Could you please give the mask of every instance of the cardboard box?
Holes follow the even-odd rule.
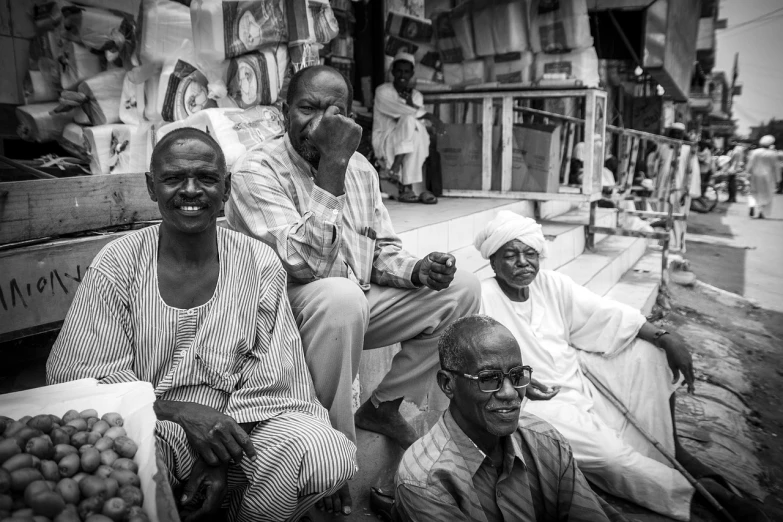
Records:
[[[99,413],[118,412],[123,416],[128,436],[138,444],[138,450],[133,460],[139,465],[139,474],[144,500],[143,507],[152,522],[179,522],[172,492],[167,480],[167,473],[159,467],[156,452],[155,425],[157,418],[153,410],[155,395],[151,384],[146,382],[136,382],[113,384],[100,384],[94,379],[83,379],[9,394],[0,395],[0,410],[4,415],[17,419],[27,415],[33,416],[46,413],[61,416],[71,409],[79,411],[90,408],[96,409]]]
[[[416,42],[428,43],[432,40],[433,32],[432,22],[428,19],[419,18],[392,11],[387,14],[385,31],[387,35],[396,36],[408,40]]]
[[[513,130],[511,191],[557,192],[559,187],[560,147],[560,126],[527,124],[514,126]],[[465,190],[482,190],[482,132],[480,124],[446,124],[446,133],[438,138],[438,150],[441,156],[443,183],[444,189]],[[495,126],[493,130],[492,142],[493,158],[491,190],[501,190],[501,172],[500,127]]]

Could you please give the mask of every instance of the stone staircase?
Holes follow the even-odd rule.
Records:
[[[560,271],[600,295],[604,295],[640,309],[645,314],[649,314],[656,299],[660,280],[661,252],[647,248],[647,239],[596,235],[594,250],[586,250],[586,229],[588,221],[588,211],[557,202],[545,202],[538,208],[547,242],[546,257],[542,259],[541,268]],[[489,262],[483,259],[472,245],[474,234],[501,210],[510,210],[533,218],[534,210],[533,202],[490,199],[442,198],[435,207],[387,202],[391,219],[407,250],[419,257],[433,251],[451,252],[456,258],[458,269],[474,272],[480,280],[493,275]],[[392,492],[393,478],[402,450],[383,436],[357,429],[357,455],[359,470],[351,483],[354,504],[353,515],[339,518],[350,521],[367,520],[372,514],[369,508],[370,487],[379,487]],[[354,409],[364,402],[386,372],[399,345],[364,352],[354,390]],[[442,396],[434,398],[423,411],[409,403],[403,403],[402,412],[421,434],[427,431],[447,404]],[[617,218],[615,210],[598,209],[596,226],[614,226]],[[332,520],[327,514],[319,520]]]

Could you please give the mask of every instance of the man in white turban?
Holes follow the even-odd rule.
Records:
[[[570,443],[579,467],[592,483],[609,492],[677,520],[689,520],[694,488],[594,386],[585,376],[580,365],[584,365],[618,397],[649,432],[719,499],[736,501],[715,479],[715,473],[692,457],[678,444],[673,424],[673,394],[682,374],[690,392],[694,389],[692,359],[680,336],[650,324],[637,309],[597,295],[558,272],[539,269],[546,242],[540,225],[533,220],[508,211],[501,211],[475,238],[474,245],[491,264],[496,276],[482,281],[482,313],[494,318],[508,328],[518,340],[524,361],[532,367],[536,378],[532,384],[551,399],[526,402],[525,411],[543,419],[560,431]]]
[[[772,209],[772,204],[778,176],[780,175],[780,162],[778,153],[775,149],[775,138],[769,134],[759,139],[759,147],[750,153],[747,166],[747,170],[750,176],[750,194],[748,202],[752,218],[758,206],[758,218],[762,219],[766,216],[770,216]]]

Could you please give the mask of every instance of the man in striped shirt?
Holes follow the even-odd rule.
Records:
[[[456,271],[455,258],[436,251],[419,260],[403,250],[381,199],[377,172],[357,150],[362,129],[348,117],[353,95],[350,85],[337,70],[327,67],[309,67],[295,74],[290,81],[284,112],[287,122],[287,135],[246,154],[233,167],[233,189],[225,211],[230,228],[262,240],[276,251],[288,273],[288,295],[302,338],[306,357],[320,402],[328,409],[333,426],[355,441],[355,426],[387,435],[406,449],[418,436],[398,411],[403,397],[421,404],[431,390],[437,365],[437,339],[449,322],[478,310],[480,297],[478,281],[472,274]],[[386,346],[402,341],[402,349],[395,357],[390,370],[356,414],[352,415],[352,382],[357,374],[362,350]],[[336,498],[335,510],[350,513],[350,497],[346,486]]]
[[[250,521],[297,520],[322,497],[336,492],[355,471],[355,444],[330,426],[327,411],[317,402],[285,291],[286,275],[274,252],[262,243],[216,225],[217,216],[230,191],[230,179],[220,147],[207,133],[184,127],[165,136],[154,149],[147,183],[151,198],[158,203],[163,223],[127,235],[107,245],[92,262],[79,289],[47,363],[47,382],[54,383],[90,377],[106,383],[146,381],[154,386],[157,442],[174,489],[184,484],[183,497],[184,520],[212,520],[228,492],[229,520]]]
[[[438,385],[451,401],[449,408],[432,429],[405,452],[397,472],[395,509],[399,519],[408,522],[440,520],[474,522],[512,521],[523,522],[571,521],[596,522],[609,520],[576,464],[568,443],[552,426],[538,418],[521,411],[526,387],[530,382],[532,369],[523,365],[518,344],[513,335],[501,324],[487,316],[473,315],[456,321],[445,330],[439,344],[441,370],[437,374]]]

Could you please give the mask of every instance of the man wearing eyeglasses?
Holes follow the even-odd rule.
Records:
[[[530,384],[532,369],[523,363],[517,341],[508,329],[487,316],[474,315],[461,318],[450,325],[439,340],[440,370],[437,375],[438,386],[450,400],[450,406],[433,428],[406,451],[397,472],[395,508],[397,519],[405,522],[430,521],[510,521],[529,522],[566,520],[587,522],[608,520],[599,502],[576,465],[569,444],[552,426],[538,418],[522,411],[526,387]]]

